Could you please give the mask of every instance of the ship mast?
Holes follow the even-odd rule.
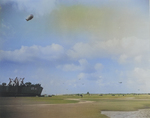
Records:
[[[8,85],[10,86],[13,80],[14,79],[9,78],[10,81]]]
[[[14,83],[15,85],[13,86],[19,86],[19,82],[17,76],[14,81]]]
[[[20,81],[20,85],[24,85],[24,84],[23,80],[26,78],[20,78],[21,82]]]

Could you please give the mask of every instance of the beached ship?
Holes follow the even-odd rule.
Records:
[[[33,84],[30,82],[26,82],[24,85],[24,78],[20,78],[20,79],[16,77],[14,80],[10,78],[9,77],[10,83],[9,81],[8,85],[5,83],[0,84],[0,96],[6,96],[10,97],[13,96],[11,97],[15,96],[13,97],[18,96],[41,96],[41,93],[43,89],[40,84]]]

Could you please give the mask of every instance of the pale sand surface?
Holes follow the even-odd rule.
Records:
[[[101,111],[101,114],[103,114],[111,118],[150,118],[150,109],[140,109],[137,111]]]
[[[73,98],[69,99],[71,98],[65,100],[73,100],[78,101],[80,102],[74,104],[86,103],[93,103],[95,101],[87,101],[79,99],[71,99]]]

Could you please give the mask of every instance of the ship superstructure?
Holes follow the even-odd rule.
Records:
[[[43,89],[40,84],[33,84],[30,82],[26,82],[24,85],[24,79],[26,78],[17,78],[17,76],[14,80],[10,78],[8,79],[10,80],[8,84],[8,85],[5,83],[0,84],[0,96],[40,96]]]

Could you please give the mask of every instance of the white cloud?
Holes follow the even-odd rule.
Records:
[[[150,83],[150,78],[149,80],[150,74],[150,69],[144,68],[135,67],[135,68],[128,73],[128,81],[127,79],[128,85],[131,89],[132,88],[140,89],[144,92],[149,92],[150,86],[149,87]]]
[[[74,63],[76,62],[70,64],[66,64],[57,66],[57,68],[62,69],[64,71],[80,71],[88,73],[92,73],[98,69],[102,68],[102,65],[101,64],[97,64],[94,66],[91,64],[85,59],[80,59],[79,61],[78,59],[78,64],[75,65]]]
[[[19,62],[34,61],[39,59],[48,60],[50,61],[53,60],[61,58],[61,57],[64,53],[64,48],[61,46],[57,44],[53,44],[45,47],[38,46],[36,45],[30,46],[32,47],[22,46],[21,49],[12,51],[6,51],[0,50],[0,59],[1,61],[6,60],[10,61]]]
[[[71,64],[64,64],[66,65],[61,66],[63,65],[59,66],[61,65],[57,66],[57,68],[60,68],[64,71],[76,71],[83,70],[80,68],[82,67],[77,65]]]
[[[101,72],[95,71],[97,72],[89,73],[82,73],[84,72],[80,73],[79,72],[78,78],[82,80],[84,79],[85,81],[85,79],[88,80],[96,80],[97,81],[102,79],[103,78],[101,74],[99,73]]]
[[[103,67],[104,66],[100,63],[96,63],[98,64],[95,64],[94,68],[96,69],[94,70],[98,70],[97,71],[102,69]]]
[[[84,73],[80,73],[78,76],[79,79],[84,79],[85,78],[85,74]]]
[[[127,58],[128,58],[126,54],[121,54],[119,58],[119,62],[121,63],[125,63]]]
[[[62,69],[64,71],[78,71],[79,73],[77,76],[78,79],[81,80],[96,80],[96,81],[103,78],[102,75],[101,71],[102,72],[103,65],[101,63],[97,63],[93,65],[91,65],[86,61],[88,60],[82,59],[78,61],[79,63],[79,65],[72,64],[68,64],[57,66],[57,68]]]
[[[90,64],[86,61],[88,60],[82,59],[81,59],[77,62],[79,62],[79,65],[76,65],[72,63],[73,64],[66,64],[57,66],[57,68],[59,68],[63,70],[64,71],[84,71],[82,70],[86,69],[87,65],[88,65]]]
[[[142,55],[139,55],[134,58],[135,61],[140,63],[142,59]]]
[[[141,8],[134,0],[133,4],[132,2],[122,1],[118,3],[117,0],[114,4],[110,4],[106,2],[107,3],[105,7],[101,7],[102,4],[92,7],[91,8],[91,4],[86,6],[86,4],[82,3],[84,4],[69,7],[63,6],[65,7],[59,7],[59,9],[58,10],[54,12],[53,17],[56,30],[62,33],[62,35],[78,31],[78,32],[87,33],[90,35],[96,36],[100,38],[110,39],[111,38],[119,38],[135,36],[144,38],[148,38],[149,36],[149,27],[148,10],[147,8],[147,12],[143,12]],[[103,3],[102,1],[99,3]],[[149,6],[147,5],[145,4],[145,6]],[[122,4],[124,5],[119,5]]]
[[[81,43],[77,43],[71,48],[73,49],[68,50],[68,56],[73,59],[86,58],[101,58],[105,57],[109,58],[116,59],[120,62],[123,63],[130,61],[135,61],[140,62],[144,61],[141,59],[144,59],[148,61],[147,55],[149,54],[149,40],[136,38],[137,37],[129,37],[127,38],[118,39],[100,40],[94,40],[89,43],[85,43],[79,42]]]

